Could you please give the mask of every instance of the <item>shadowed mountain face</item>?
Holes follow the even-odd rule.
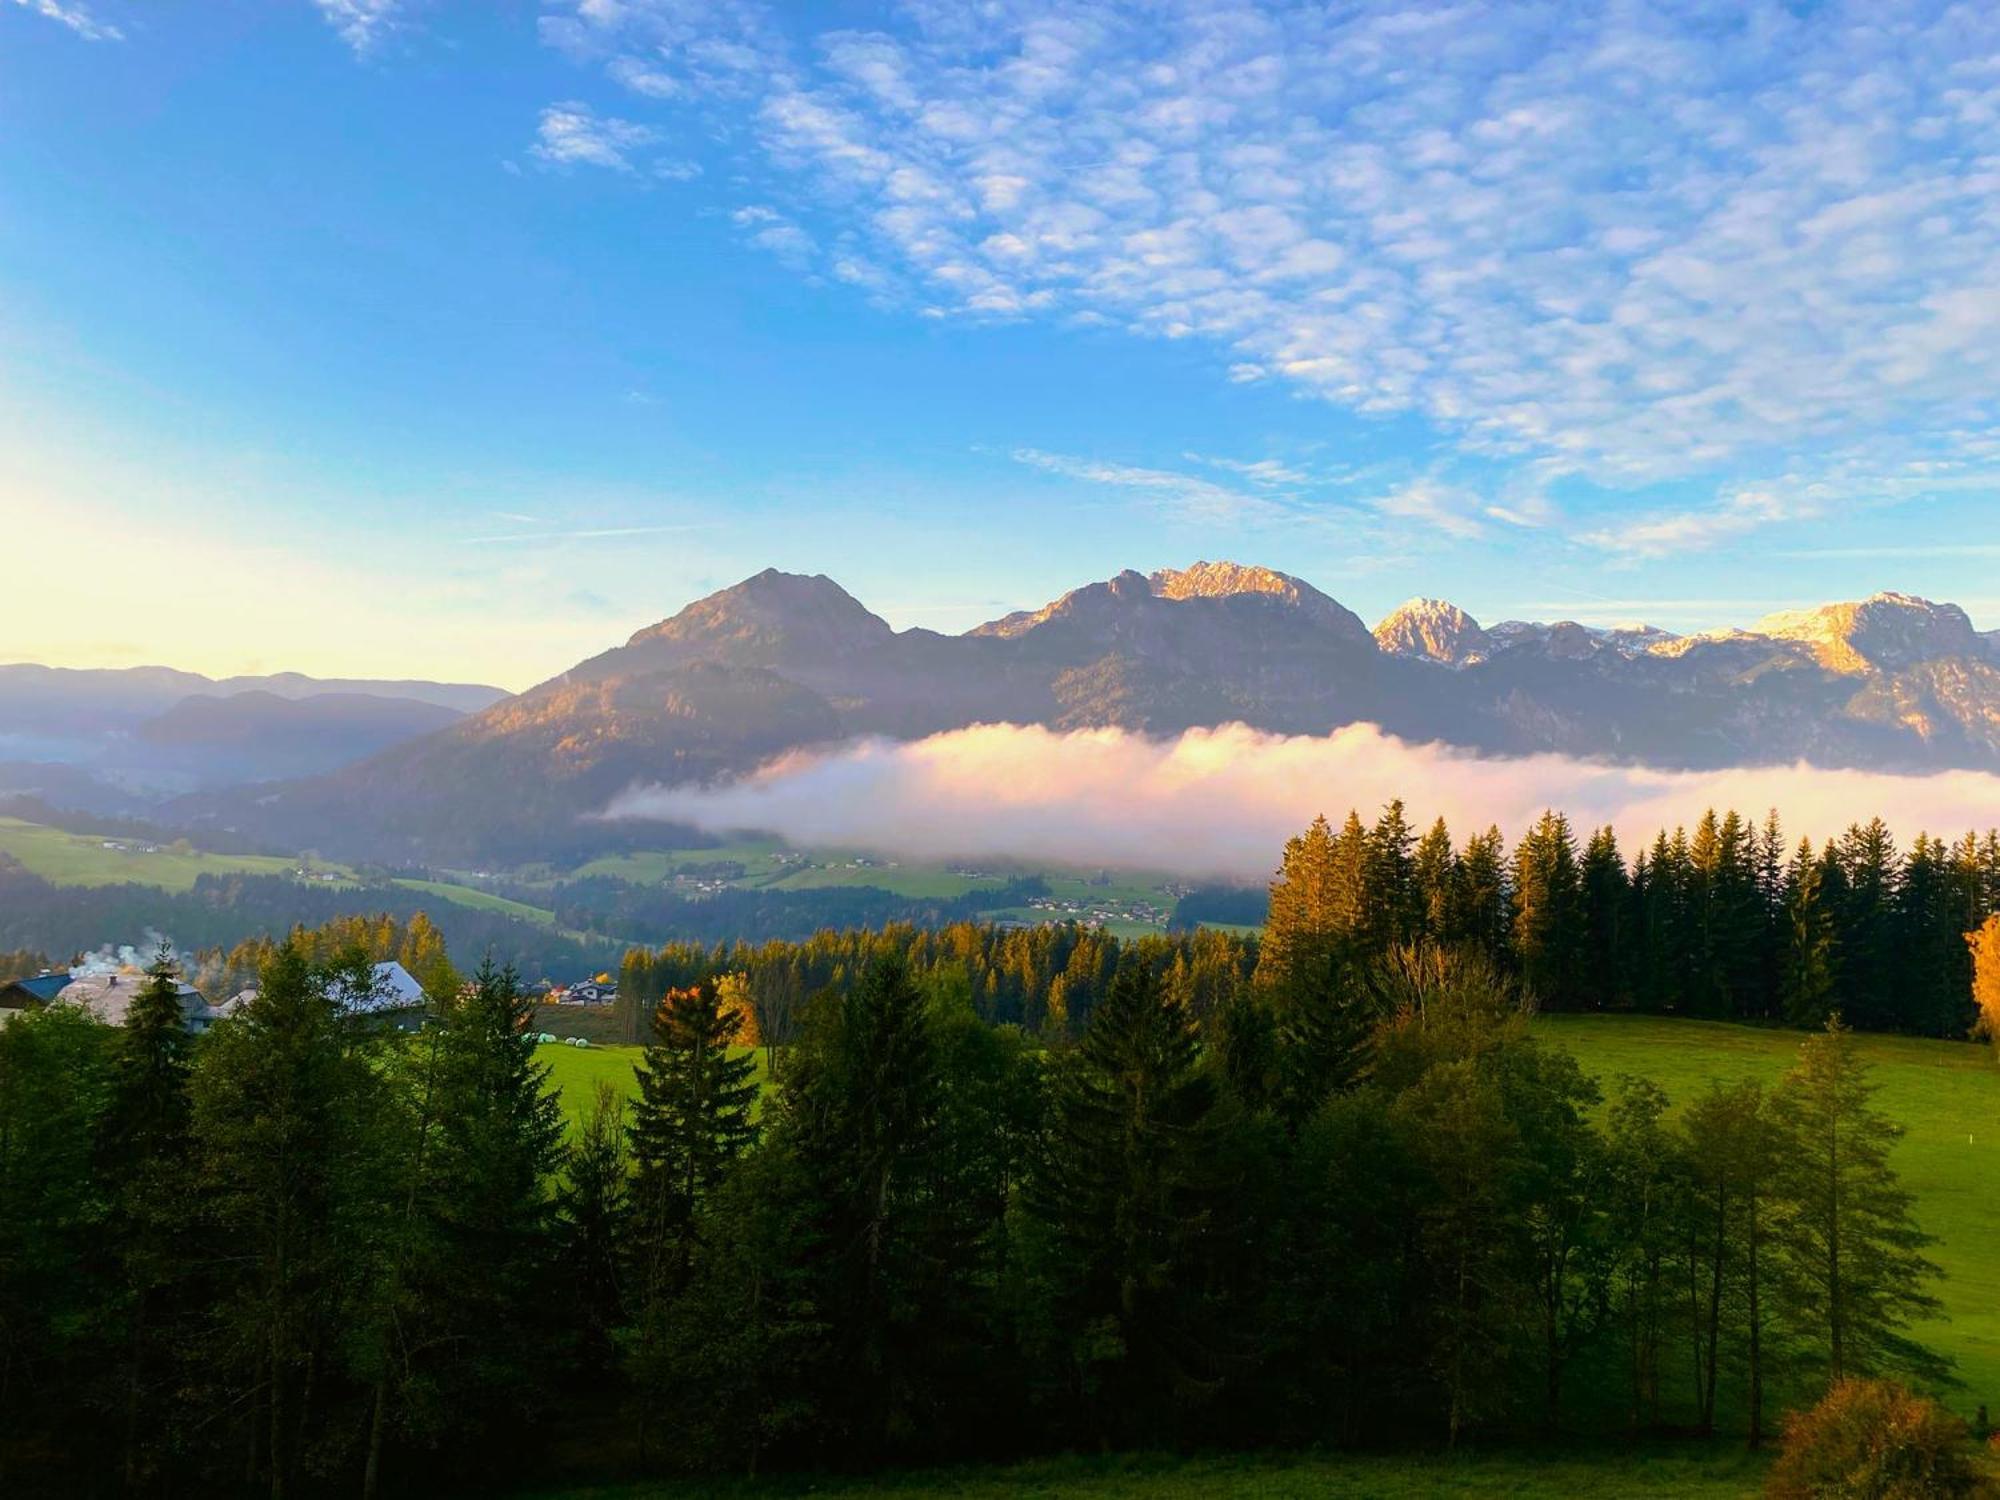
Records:
[[[139,725],[132,734],[161,768],[180,768],[209,782],[264,780],[317,774],[372,755],[392,745],[437,731],[463,717],[457,709],[417,700],[352,693],[325,693],[294,700],[261,689],[222,696],[200,694],[185,698],[168,711]]]
[[[193,799],[179,811],[289,843],[386,858],[531,859],[623,836],[589,817],[632,783],[706,781],[740,774],[782,752],[872,733],[906,739],[979,722],[1037,723],[1061,729],[1112,725],[1159,736],[1235,720],[1277,733],[1319,734],[1365,719],[1411,739],[1442,740],[1493,753],[1562,752],[1683,768],[1789,761],[1900,770],[1960,766],[2000,770],[2000,655],[1956,608],[1893,594],[1766,622],[1756,631],[1696,636],[1509,622],[1488,629],[1442,601],[1415,601],[1371,632],[1355,615],[1306,583],[1268,569],[1204,563],[1183,571],[1127,572],[958,636],[892,629],[829,579],[768,571],[709,597],[533,690],[332,774],[247,796]]]

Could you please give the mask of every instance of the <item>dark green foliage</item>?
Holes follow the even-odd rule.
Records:
[[[1214,1078],[1201,1066],[1199,1037],[1190,1017],[1145,968],[1123,967],[1077,1046],[1059,1060],[1052,1083],[1049,1132],[1029,1200],[1049,1236],[1046,1269],[1066,1347],[1056,1352],[1082,1431],[1100,1439],[1159,1439],[1185,1409],[1212,1395],[1229,1360],[1228,1331],[1212,1296],[1212,1274],[1228,1203],[1217,1151],[1217,1091]]]
[[[1904,1369],[1936,1378],[1944,1373],[1933,1356],[1906,1335],[1910,1320],[1935,1312],[1938,1303],[1924,1288],[1939,1272],[1921,1253],[1930,1241],[1914,1222],[1912,1196],[1899,1184],[1888,1154],[1901,1129],[1870,1107],[1872,1087],[1849,1034],[1836,1019],[1802,1046],[1799,1062],[1771,1102],[1778,1139],[1775,1172],[1780,1203],[1776,1218],[1777,1269],[1788,1287],[1797,1335],[1823,1365],[1831,1381]]]
[[[1680,1111],[1653,1085],[1621,1079],[1611,1097],[1526,1024],[1534,1002],[1810,1015],[1856,984],[1846,945],[1884,924],[1930,989],[1965,963],[1940,938],[1993,900],[1986,845],[1918,840],[1905,860],[1873,829],[1780,867],[1778,833],[1725,815],[1656,842],[1629,870],[1601,829],[1581,850],[1552,814],[1508,861],[1494,833],[1455,853],[1442,826],[1415,840],[1393,804],[1374,824],[1317,825],[1287,851],[1268,945],[1214,931],[1127,941],[1073,927],[821,933],[807,943],[634,951],[624,977],[655,1023],[632,1113],[601,1095],[566,1150],[514,974],[488,962],[464,985],[428,924],[350,920],[241,953],[263,965],[256,1002],[203,1037],[186,1036],[165,961],[119,1033],[63,1005],[0,1027],[0,1464],[48,1493],[418,1493],[526,1480],[538,1461],[617,1471],[868,1467],[1078,1446],[1452,1443],[1532,1432],[1760,1431],[1842,1372],[1945,1373],[1909,1336],[1930,1303],[1922,1236],[1843,1031],[1814,1040],[1781,1090],[1719,1086]],[[360,1023],[335,1000],[390,951],[435,977],[430,1024],[406,1036]]]

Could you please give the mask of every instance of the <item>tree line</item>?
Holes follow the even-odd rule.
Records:
[[[1256,982],[1282,977],[1294,948],[1329,944],[1360,968],[1410,944],[1477,951],[1523,985],[1543,1010],[1614,1010],[1819,1027],[1836,1014],[1854,1028],[1962,1039],[1978,1020],[1971,935],[2000,910],[2000,834],[1945,842],[1920,834],[1905,854],[1878,818],[1821,845],[1788,846],[1775,813],[1756,826],[1737,813],[1705,813],[1693,829],[1660,834],[1628,863],[1609,827],[1580,840],[1562,813],[1548,812],[1510,849],[1496,827],[1457,843],[1441,819],[1420,836],[1394,801],[1370,824],[1352,812],[1338,829],[1322,818],[1288,843],[1267,900],[1261,936],[1204,927],[1126,941],[1082,926],[1011,927],[970,922],[823,930],[803,940],[678,941],[627,951],[622,965],[620,1027],[625,1041],[641,1042],[658,999],[708,973],[739,975],[737,998],[758,1034],[783,1045],[814,992],[850,985],[873,956],[899,954],[921,979],[944,964],[964,969],[981,1019],[1043,1031],[1078,1031],[1126,952],[1139,955],[1199,1020]]]
[[[1395,801],[1369,826],[1352,812],[1337,832],[1323,818],[1288,845],[1271,903],[1260,965],[1283,970],[1292,932],[1333,933],[1363,958],[1417,940],[1476,947],[1516,974],[1548,1010],[1616,1009],[1821,1027],[1835,1013],[1857,1028],[1962,1039],[1976,1020],[1967,936],[2000,907],[2000,832],[1945,842],[1921,832],[1905,852],[1878,817],[1816,847],[1804,840],[1789,848],[1775,811],[1757,824],[1735,812],[1706,812],[1692,830],[1663,831],[1628,864],[1609,826],[1580,839],[1562,813],[1546,812],[1509,852],[1497,827],[1455,845],[1442,819],[1419,837]]]
[[[582,1458],[590,1473],[868,1466],[1112,1445],[1438,1442],[1531,1429],[1764,1431],[1779,1411],[1843,1377],[1886,1370],[1947,1373],[1910,1335],[1934,1273],[1851,1034],[1836,1024],[1810,1037],[1781,1085],[1717,1087],[1679,1104],[1642,1079],[1601,1086],[1531,1030],[1521,981],[1477,949],[1411,944],[1359,963],[1337,935],[1297,942],[1197,1015],[1188,948],[1070,942],[1109,956],[1088,1013],[1032,1029],[984,1021],[969,966],[857,943],[855,973],[810,995],[775,1054],[742,1045],[747,1015],[727,973],[697,973],[654,1005],[634,1097],[600,1089],[568,1141],[514,976],[489,964],[462,981],[435,954],[433,1024],[411,1036],[368,1027],[337,1002],[367,975],[366,933],[297,934],[264,953],[256,1001],[200,1038],[186,1036],[164,959],[122,1030],[55,1005],[0,1028],[0,1469],[29,1492],[418,1493]]]

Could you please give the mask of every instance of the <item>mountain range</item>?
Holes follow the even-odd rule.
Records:
[[[958,635],[892,628],[830,579],[768,570],[703,599],[545,683],[326,774],[244,792],[204,793],[169,805],[167,815],[331,853],[429,862],[534,860],[633,836],[590,817],[631,784],[708,781],[740,774],[783,751],[870,734],[908,739],[980,722],[1034,723],[1060,729],[1115,726],[1158,736],[1236,720],[1279,733],[1318,734],[1358,721],[1491,754],[1552,752],[1685,769],[1784,762],[1894,770],[2000,769],[2000,637],[1978,632],[1960,608],[1895,593],[1762,620],[1751,628],[1682,636],[1646,627],[1605,630],[1570,622],[1482,624],[1443,601],[1413,600],[1372,628],[1310,583],[1268,568],[1201,562],[1188,569],[1124,573]]]
[[[497,687],[412,680],[318,679],[295,673],[217,679],[164,667],[70,669],[0,664],[0,795],[29,795],[96,813],[129,814],[176,792],[314,775],[363,759],[395,743],[426,734],[509,696]]]

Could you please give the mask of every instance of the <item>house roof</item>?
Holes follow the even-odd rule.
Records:
[[[21,978],[0,986],[0,1005],[10,1005],[18,1003],[46,1004],[54,1000],[71,981],[66,971]]]
[[[399,962],[389,961],[373,965],[369,992],[357,995],[351,992],[351,987],[337,985],[331,995],[351,1014],[377,1014],[423,1007],[429,1000],[419,984]]]
[[[77,1005],[89,1011],[100,1020],[112,1025],[125,1025],[132,1005],[150,982],[148,975],[127,972],[94,974],[71,980],[65,975],[65,984],[55,999],[60,1003]],[[175,987],[185,1016],[191,1020],[207,1010],[206,1002],[194,986],[175,980]]]

